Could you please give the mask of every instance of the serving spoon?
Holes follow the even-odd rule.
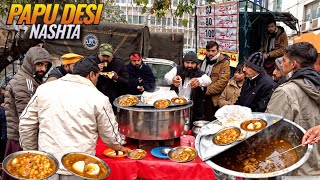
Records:
[[[280,153],[274,155],[270,157],[267,157],[265,161],[269,160],[275,157],[281,156],[281,155],[286,153],[290,151],[295,149],[304,145],[306,145],[310,142],[307,141],[307,142],[301,144],[290,149]],[[312,140],[313,141],[314,141],[319,137],[317,137]]]

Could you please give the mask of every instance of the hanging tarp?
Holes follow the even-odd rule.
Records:
[[[147,57],[154,58],[158,58],[165,59],[173,61],[177,64],[180,64],[182,61],[183,53],[184,37],[183,33],[170,33],[156,32],[152,32],[150,35],[150,42],[151,48],[149,52],[149,56]]]
[[[77,40],[46,40],[45,47],[50,53],[59,58],[63,54],[71,52],[83,55],[84,56],[94,55],[98,53],[99,49],[99,45],[103,43],[108,43],[112,45],[114,49],[114,56],[120,57],[126,61],[129,61],[129,56],[133,51],[140,52],[145,58],[148,55],[150,47],[150,36],[148,27],[144,26],[137,25],[121,24],[101,22],[99,25],[87,25],[81,26],[81,39]]]

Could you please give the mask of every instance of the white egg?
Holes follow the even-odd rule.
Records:
[[[83,161],[79,161],[75,163],[72,165],[72,167],[73,169],[80,173],[83,173],[85,168],[85,162]]]
[[[262,127],[262,123],[260,122],[256,122],[254,123],[255,129],[260,129]]]
[[[16,165],[18,163],[18,159],[16,158],[14,158],[11,163],[12,165]]]
[[[254,125],[255,124],[251,123],[247,126],[247,129],[252,130],[254,129]]]
[[[111,156],[116,156],[116,152],[115,151],[111,151],[111,152],[106,153]]]
[[[86,165],[86,173],[90,175],[95,175],[99,174],[100,170],[100,168],[97,164],[93,163],[90,163]]]

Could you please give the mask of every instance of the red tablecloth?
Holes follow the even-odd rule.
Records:
[[[123,180],[133,180],[139,177],[144,179],[161,180],[165,179],[168,180],[177,180],[181,179],[186,180],[190,179],[195,180],[214,180],[216,179],[212,168],[204,162],[198,157],[194,160],[190,162],[186,163],[180,163],[174,162],[170,160],[166,160],[157,158],[151,155],[150,151],[147,151],[147,155],[144,159],[140,160],[132,160],[126,157],[122,158],[113,158],[107,157],[103,155],[103,151],[108,148],[99,138],[98,140],[96,150],[96,156],[100,158],[106,162],[110,167],[111,171],[111,175],[106,179]],[[131,149],[136,149],[138,145],[129,145],[125,146]]]

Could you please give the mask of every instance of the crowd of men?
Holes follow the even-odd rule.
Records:
[[[113,47],[106,43],[100,45],[99,54],[86,57],[72,53],[65,54],[61,57],[62,65],[52,69],[45,83],[44,78],[52,66],[52,57],[43,47],[32,47],[26,54],[20,69],[6,87],[4,106],[6,118],[6,147],[4,157],[19,150],[39,150],[52,153],[57,159],[61,159],[62,155],[72,151],[79,151],[94,155],[96,143],[98,136],[109,147],[115,150],[126,151],[124,137],[118,130],[115,114],[116,110],[112,103],[116,98],[124,94],[141,94],[145,91],[155,91],[155,78],[150,67],[144,64],[140,53],[132,52],[129,57],[130,63],[126,66],[123,60],[114,56]],[[213,122],[215,112],[224,105],[239,105],[249,107],[254,112],[265,112],[280,115],[297,123],[308,130],[302,142],[313,143],[319,141],[320,137],[320,73],[312,68],[318,55],[314,46],[306,42],[299,43],[288,46],[287,37],[282,27],[277,27],[275,21],[270,21],[263,46],[259,52],[252,53],[244,62],[236,67],[234,75],[230,80],[230,64],[228,56],[220,52],[219,45],[216,41],[209,41],[206,46],[206,56],[203,61],[199,60],[195,52],[188,52],[183,58],[183,63],[169,71],[164,78],[174,91],[180,96],[193,100],[191,122],[203,119]],[[302,166],[296,171],[296,175],[320,175],[320,147],[313,148],[313,156]],[[61,168],[56,175],[49,178],[53,180],[64,179],[79,179]],[[2,172],[2,179],[11,179],[6,174]],[[315,137],[319,137],[316,141],[311,141]]]

